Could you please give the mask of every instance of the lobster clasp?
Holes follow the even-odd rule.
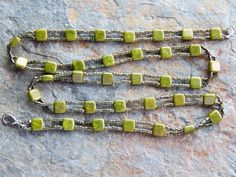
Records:
[[[16,119],[14,115],[9,114],[5,114],[2,116],[2,120],[3,124],[12,126],[20,124],[19,123],[17,119]]]

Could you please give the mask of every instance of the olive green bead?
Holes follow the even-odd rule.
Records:
[[[173,97],[174,106],[184,106],[185,104],[185,95],[181,93],[176,93],[178,94],[174,94]]]
[[[210,119],[212,122],[212,123],[217,124],[222,120],[222,116],[218,110],[214,110],[210,112],[209,111],[208,115]]]
[[[62,125],[64,131],[73,131],[75,127],[75,123],[74,119],[70,118],[63,118]]]
[[[124,119],[123,122],[123,131],[128,132],[134,132],[135,130],[135,120],[131,119]]]
[[[84,107],[85,113],[95,113],[96,111],[96,102],[94,101],[85,101],[84,103]]]
[[[216,101],[216,95],[212,93],[205,93],[203,97],[203,101],[204,105],[214,105]]]
[[[202,79],[199,77],[191,77],[190,80],[190,88],[193,89],[200,89],[202,86]]]
[[[106,31],[102,29],[97,29],[97,31],[96,29],[94,33],[95,37],[95,40],[98,42],[104,42],[106,39]]]
[[[41,76],[41,80],[44,82],[49,82],[54,80],[54,76],[49,74],[46,74]]]
[[[143,80],[142,74],[140,73],[133,73],[130,75],[131,79],[131,84],[134,85],[138,85],[142,84]]]
[[[166,130],[166,126],[164,124],[158,123],[154,123],[153,126],[152,130],[152,134],[155,136],[161,136],[159,137],[165,136]]]
[[[167,59],[171,58],[173,54],[172,55],[172,51],[170,47],[161,47],[160,50],[160,54],[162,59]]]
[[[69,29],[65,30],[65,37],[66,41],[75,41],[77,38],[77,31],[74,29]]]
[[[125,112],[126,110],[126,104],[125,100],[115,100],[114,103],[114,108],[115,112],[121,113],[119,112]]]
[[[211,40],[219,40],[223,39],[222,31],[221,28],[211,28],[210,31],[210,36]]]
[[[61,113],[65,113],[67,110],[66,102],[64,101],[56,100],[58,101],[54,101],[53,105],[54,111],[54,113],[60,114]]]
[[[193,38],[193,30],[191,29],[183,29],[182,32],[182,39],[185,40],[192,40]]]
[[[84,71],[86,67],[85,66],[85,62],[82,60],[73,60],[72,62],[72,66],[73,70]]]
[[[42,131],[44,128],[44,122],[42,118],[36,117],[38,118],[32,118],[31,121],[31,130],[34,131]]]
[[[113,81],[113,74],[108,72],[104,72],[102,75],[102,84],[105,85],[112,85]]]
[[[147,110],[152,110],[156,109],[156,101],[155,97],[147,97],[149,98],[145,98],[144,101],[144,108]]]
[[[195,126],[193,125],[188,125],[184,126],[183,130],[184,134],[190,134],[195,132]]]
[[[170,88],[172,85],[172,77],[168,75],[162,75],[160,78],[160,86],[164,88]]]
[[[155,29],[155,31],[154,29],[152,33],[153,41],[163,41],[165,37],[164,32],[164,30],[162,29]]]
[[[189,48],[190,55],[193,57],[202,55],[202,49],[200,44],[191,44]]]
[[[12,38],[10,42],[10,45],[14,48],[18,46],[20,44],[21,40],[18,36],[16,36]]]
[[[25,69],[27,65],[28,61],[26,58],[21,57],[17,57],[16,61],[15,59],[15,64],[16,68],[21,69]]]
[[[101,131],[105,130],[105,123],[104,119],[96,118],[92,120],[92,125],[93,131]]]
[[[56,62],[48,61],[47,61],[44,66],[44,69],[45,73],[54,74],[56,73],[57,69],[57,63]]]
[[[33,101],[33,102],[41,99],[41,95],[39,90],[37,89],[33,89],[29,91],[28,90],[28,95],[31,101]]]
[[[36,41],[43,42],[43,41],[47,41],[48,35],[48,34],[46,29],[37,29],[35,32],[35,37]]]
[[[72,82],[77,83],[82,83],[83,81],[83,72],[81,71],[72,71],[71,77],[72,81]]]
[[[143,52],[141,48],[136,48],[131,50],[131,54],[132,60],[134,60],[135,61],[144,59]]]
[[[110,67],[115,65],[115,63],[114,56],[112,55],[105,55],[102,57],[103,65],[106,67]]]
[[[135,42],[136,39],[135,34],[133,31],[125,31],[124,34],[124,42],[129,43]]]

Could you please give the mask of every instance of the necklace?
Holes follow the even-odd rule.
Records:
[[[91,100],[81,101],[69,101],[57,100],[52,103],[47,103],[42,100],[40,91],[35,85],[42,82],[70,82],[82,84],[99,84],[103,85],[124,84],[154,86],[162,88],[179,87],[184,87],[192,89],[199,89],[207,85],[210,79],[217,75],[220,70],[220,65],[215,56],[211,54],[207,48],[199,44],[195,44],[180,46],[163,47],[155,49],[146,49],[136,48],[129,51],[124,51],[106,55],[98,58],[94,58],[83,60],[73,60],[71,64],[61,64],[51,61],[31,61],[23,57],[20,57],[13,54],[13,49],[19,45],[22,39],[26,38],[35,40],[39,42],[46,41],[73,41],[77,40],[84,41],[93,41],[102,42],[106,41],[127,42],[175,40],[179,39],[186,40],[215,40],[228,39],[233,32],[231,28],[223,29],[217,28],[213,28],[209,30],[197,30],[185,29],[178,31],[171,31],[157,30],[141,32],[123,31],[107,31],[103,30],[83,31],[71,29],[65,30],[50,30],[40,29],[35,31],[31,31],[15,37],[11,40],[8,46],[8,52],[11,60],[17,68],[44,73],[35,77],[31,82],[28,89],[28,96],[34,102],[56,114],[60,114],[68,112],[73,112],[90,114],[98,112],[120,113],[124,112],[146,110],[152,110],[167,107],[202,105],[214,108],[199,123],[186,125],[181,128],[173,128],[157,122],[152,122],[136,121],[133,119],[125,119],[121,121],[113,120],[105,120],[101,118],[97,118],[90,121],[82,121],[70,118],[45,119],[37,117],[27,121],[19,121],[13,115],[5,114],[2,120],[4,124],[15,125],[26,131],[63,130],[67,131],[80,130],[101,131],[106,130],[130,132],[136,132],[158,136],[176,135],[192,133],[197,130],[206,127],[219,123],[222,119],[223,113],[223,103],[219,97],[213,93],[197,94],[190,94],[176,93],[171,95],[158,97],[152,97],[136,100],[113,100],[96,102]],[[98,72],[95,69],[99,69],[150,58],[157,59],[169,59],[175,56],[188,57],[204,57],[208,59],[208,77],[189,76],[180,78],[167,75],[150,75],[138,73],[130,73]]]

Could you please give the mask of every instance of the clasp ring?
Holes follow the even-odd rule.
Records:
[[[230,35],[231,37],[234,33],[234,29],[232,27],[228,27],[225,29],[227,34],[224,34],[222,35],[228,39],[230,38]]]
[[[10,126],[16,125],[20,124],[19,123],[17,119],[16,119],[14,115],[9,114],[5,114],[2,116],[2,120],[3,124],[8,125],[12,125]]]

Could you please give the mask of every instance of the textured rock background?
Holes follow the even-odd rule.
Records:
[[[200,131],[193,135],[181,137],[154,138],[137,134],[107,133],[92,133],[84,132],[66,133],[50,132],[39,134],[29,134],[0,125],[0,176],[82,176],[181,176],[185,177],[194,176],[236,176],[236,103],[235,99],[236,91],[236,48],[236,35],[229,40],[221,42],[205,42],[206,46],[217,56],[222,65],[222,73],[206,88],[196,92],[214,91],[224,98],[226,113],[224,121],[219,125]],[[24,31],[38,28],[63,29],[70,27],[81,29],[88,29],[103,28],[107,29],[148,30],[158,27],[162,27],[166,29],[178,29],[183,27],[198,28],[206,28],[218,26],[229,26],[236,27],[236,2],[232,0],[220,0],[216,1],[206,0],[180,0],[174,1],[168,0],[156,1],[146,0],[131,0],[127,2],[120,0],[93,1],[45,0],[1,0],[0,5],[0,27],[1,31],[0,40],[0,90],[0,113],[15,113],[21,120],[35,116],[50,117],[56,116],[45,112],[39,107],[29,102],[26,96],[27,86],[35,74],[27,72],[16,72],[10,63],[6,51],[6,45],[13,35]],[[55,84],[51,85],[43,85],[43,96],[49,100],[57,98],[66,99],[92,99],[96,100],[111,99],[127,99],[142,98],[146,96],[152,96],[186,90],[163,90],[145,87],[129,87],[125,86],[111,87],[78,86]],[[147,47],[155,47],[169,44],[165,43],[158,44],[144,43],[129,45],[113,43],[97,44],[76,42],[78,43],[57,43],[43,44],[29,43],[24,45],[29,52],[19,51],[24,56],[37,59],[43,59],[38,53],[43,53],[49,56],[55,56],[62,62],[68,62],[74,58],[95,57],[108,53],[138,46]],[[206,75],[206,63],[201,59],[178,58],[173,60],[163,62],[151,61],[146,61],[135,64],[127,64],[114,68],[113,71],[137,72],[162,74],[164,73],[178,76],[191,75]],[[108,119],[119,119],[125,116],[134,118],[138,120],[160,120],[169,125],[180,126],[208,112],[201,108],[196,109],[192,108],[180,108],[141,113],[137,112],[129,114],[109,115],[101,115]],[[90,119],[96,115],[86,117],[82,115],[66,115],[81,119]],[[171,45],[178,44],[172,42]]]

